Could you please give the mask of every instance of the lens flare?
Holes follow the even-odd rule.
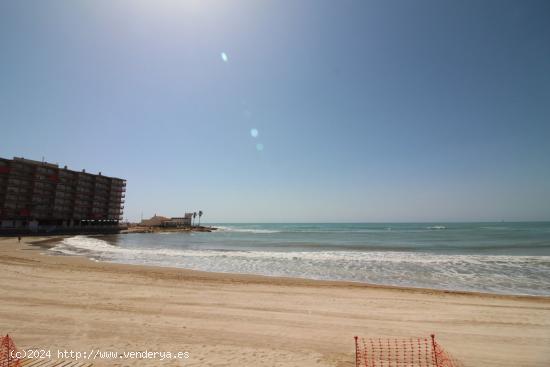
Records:
[[[263,151],[264,149],[264,145],[262,143],[258,143],[257,145],[256,143],[256,149],[259,151]]]
[[[224,62],[228,62],[228,55],[224,52],[221,53],[221,58]]]
[[[256,129],[254,128],[250,130],[250,135],[254,138],[258,137],[259,133],[260,132]]]

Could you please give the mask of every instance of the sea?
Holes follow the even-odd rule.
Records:
[[[49,251],[67,255],[82,255],[94,260],[118,263],[151,265],[199,270],[203,271],[359,282],[371,284],[520,295],[550,296],[550,222],[525,222],[517,223],[499,222],[495,223],[330,223],[296,224],[269,223],[209,224],[219,229],[213,232],[126,234],[103,236],[76,236],[65,239]]]

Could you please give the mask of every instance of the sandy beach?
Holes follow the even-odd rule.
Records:
[[[493,366],[550,366],[550,298],[493,295],[371,286],[362,284],[200,272],[178,269],[101,263],[79,257],[47,256],[47,243],[40,247],[27,244],[38,238],[24,238],[20,245],[14,238],[0,238],[0,333],[10,333],[19,348],[84,351],[94,350],[124,352],[136,351],[189,352],[189,358],[178,360],[138,359],[102,359],[92,361],[97,366],[354,366],[354,335],[369,337],[400,337],[423,336],[435,333],[440,343],[467,367]]]

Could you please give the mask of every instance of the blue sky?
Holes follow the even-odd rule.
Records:
[[[550,1],[252,1],[143,1],[4,1],[0,2],[0,156],[39,159],[128,179],[125,217],[134,220],[155,214],[173,215],[202,208],[207,222],[266,221],[423,221],[550,220]]]

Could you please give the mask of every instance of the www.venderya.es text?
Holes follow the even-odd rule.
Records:
[[[186,351],[151,351],[147,350],[137,351],[124,351],[124,352],[93,349],[86,351],[60,350],[55,351],[47,349],[26,349],[21,350],[10,350],[10,357],[13,359],[50,359],[55,358],[60,359],[85,360],[108,359],[154,359],[158,360],[179,359],[181,360],[190,358],[190,353]]]

